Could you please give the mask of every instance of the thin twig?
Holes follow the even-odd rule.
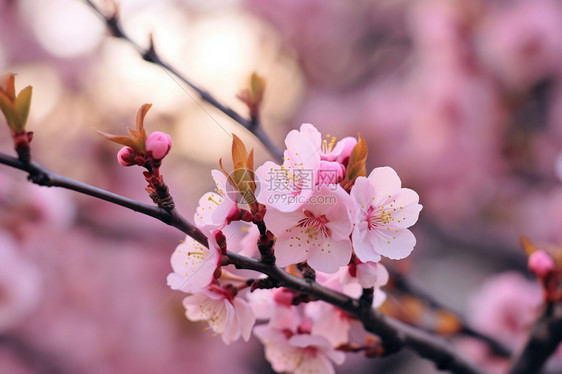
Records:
[[[196,85],[184,75],[168,63],[163,60],[157,52],[151,38],[149,48],[145,49],[129,37],[124,31],[116,15],[111,16],[107,16],[90,0],[83,0],[87,5],[91,7],[98,16],[103,20],[113,36],[122,39],[130,44],[141,56],[145,60],[159,66],[177,78],[197,93],[202,100],[210,104],[231,118],[253,134],[278,161],[281,161],[283,157],[283,152],[271,139],[264,130],[262,125],[259,119],[252,119],[244,117],[232,109],[224,105],[208,92]]]
[[[495,354],[504,357],[510,357],[512,354],[511,350],[502,343],[482,332],[478,331],[469,325],[468,322],[457,313],[450,308],[446,306],[429,293],[422,290],[410,282],[403,274],[396,270],[390,267],[388,268],[392,281],[396,288],[417,298],[427,303],[430,307],[446,311],[455,317],[460,323],[463,328],[458,332],[485,342]]]
[[[477,367],[454,349],[452,345],[442,338],[431,334],[393,319],[372,308],[364,308],[359,300],[350,297],[322,286],[315,282],[294,276],[281,269],[257,260],[245,257],[231,252],[227,252],[228,262],[239,268],[257,271],[269,276],[274,286],[288,288],[312,296],[329,303],[345,311],[362,322],[367,330],[377,335],[382,339],[385,354],[391,354],[403,348],[408,348],[416,352],[421,356],[433,361],[439,369],[446,370],[459,374],[484,374],[485,372]],[[28,172],[30,181],[43,186],[55,186],[65,188],[113,203],[155,218],[167,224],[177,228],[202,244],[208,246],[207,239],[198,229],[175,210],[170,211],[138,202],[127,198],[54,173],[34,162],[24,163],[13,157],[0,152],[0,163]]]
[[[558,304],[551,304],[547,305],[542,313],[535,323],[529,335],[527,342],[519,355],[514,358],[509,374],[518,374],[539,373],[547,360],[554,352],[557,348],[562,340],[562,306],[559,302]]]

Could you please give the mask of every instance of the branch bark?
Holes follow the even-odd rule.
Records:
[[[535,323],[529,335],[527,342],[522,350],[519,354],[513,361],[509,374],[518,374],[539,373],[547,360],[552,355],[559,345],[562,340],[562,305],[559,303],[555,304],[548,304],[545,308],[540,316]]]
[[[416,352],[421,356],[434,362],[439,369],[450,371],[457,374],[485,374],[485,372],[469,361],[444,339],[391,318],[370,307],[365,308],[360,301],[307,280],[294,276],[275,266],[231,252],[227,252],[228,261],[238,268],[258,271],[269,276],[276,286],[288,288],[309,295],[333,305],[348,313],[362,322],[367,330],[379,336],[382,340],[385,354],[391,354],[403,348],[408,348]],[[30,173],[28,178],[31,182],[44,186],[65,188],[109,202],[155,218],[178,229],[203,245],[208,246],[207,238],[192,224],[187,220],[176,210],[168,211],[159,207],[151,206],[69,178],[63,177],[49,170],[34,162],[25,163],[12,156],[0,152],[0,163]]]

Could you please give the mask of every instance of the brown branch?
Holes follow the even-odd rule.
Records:
[[[427,292],[417,287],[409,281],[405,275],[393,268],[387,267],[391,276],[393,284],[401,291],[414,296],[428,305],[433,308],[446,311],[455,317],[461,323],[461,329],[459,333],[475,338],[487,344],[494,354],[504,357],[510,357],[512,354],[511,350],[502,343],[482,332],[475,329],[467,323],[468,322],[457,313]]]
[[[558,303],[556,304],[548,304],[540,316],[535,323],[529,335],[527,342],[522,350],[514,360],[511,368],[508,374],[518,374],[539,373],[547,360],[554,352],[557,348],[562,340],[562,304]]]
[[[145,49],[129,37],[124,31],[116,14],[107,17],[91,0],[84,0],[87,5],[91,7],[96,14],[103,20],[114,37],[122,39],[130,44],[141,56],[146,61],[156,64],[177,78],[197,93],[203,101],[208,103],[241,125],[253,134],[278,161],[281,161],[283,157],[283,152],[270,138],[264,130],[259,118],[246,118],[235,111],[219,102],[215,97],[195,84],[175,68],[162,59],[155,49],[152,39],[151,38],[149,48]]]
[[[448,370],[457,374],[484,374],[485,372],[475,366],[454,349],[452,345],[442,338],[395,320],[370,307],[366,308],[361,301],[324,287],[313,281],[294,276],[275,266],[231,252],[227,252],[228,262],[238,268],[258,271],[269,276],[272,286],[288,288],[329,303],[345,311],[362,322],[367,330],[379,336],[382,340],[385,354],[389,355],[403,348],[408,348],[416,352],[421,356],[433,361],[439,369]],[[127,198],[54,173],[34,162],[25,163],[11,156],[0,153],[0,163],[28,172],[30,181],[43,186],[53,186],[65,188],[109,202],[155,218],[171,226],[175,227],[207,247],[207,238],[192,224],[174,209],[170,211],[138,202]]]

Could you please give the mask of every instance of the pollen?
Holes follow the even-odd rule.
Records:
[[[219,202],[215,201],[211,195],[210,197],[209,195],[208,200],[211,201],[218,206],[220,203],[221,202],[223,201],[219,200]]]

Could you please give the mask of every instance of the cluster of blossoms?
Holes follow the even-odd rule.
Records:
[[[237,269],[228,264],[227,250],[255,258],[259,256],[264,263],[275,264],[291,273],[352,297],[360,297],[366,288],[373,292],[373,307],[380,306],[386,297],[381,288],[388,280],[388,272],[380,262],[381,258],[403,259],[411,253],[417,240],[407,228],[416,223],[421,207],[417,193],[401,186],[401,182],[395,171],[389,167],[376,168],[367,176],[365,166],[367,149],[363,138],[345,138],[338,142],[330,135],[324,140],[314,126],[304,123],[300,129],[291,131],[286,138],[283,165],[267,162],[254,171],[252,151],[248,154],[242,142],[235,135],[232,150],[234,172],[228,174],[221,163],[221,170],[212,170],[217,191],[207,193],[201,198],[194,218],[196,226],[208,237],[208,248],[189,237],[177,247],[171,258],[173,271],[168,277],[168,285],[173,289],[189,293],[184,302],[187,317],[194,321],[207,321],[211,329],[228,344],[240,338],[248,340],[253,329],[255,335],[265,346],[266,356],[276,371],[298,373],[312,372],[329,373],[334,371],[332,363],[343,363],[346,348],[359,346],[368,353],[376,351],[376,339],[363,331],[362,342],[350,342],[350,330],[362,328],[349,315],[330,305],[288,289],[267,287],[264,276],[255,272]],[[254,327],[256,320],[268,322]]]

